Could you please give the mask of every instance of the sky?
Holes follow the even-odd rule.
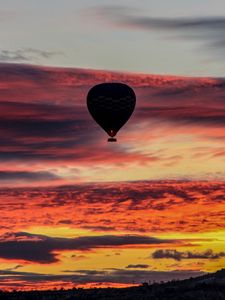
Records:
[[[29,62],[42,65],[76,67],[160,74],[194,76],[212,76],[223,77],[225,69],[224,61],[225,21],[225,4],[223,0],[187,1],[181,0],[163,1],[144,0],[139,2],[132,0],[117,0],[113,1],[93,0],[54,0],[42,0],[38,1],[32,0],[4,1],[0,0],[1,16],[0,36],[1,40],[0,55],[0,60],[7,62]]]
[[[2,214],[0,221],[0,290],[19,290],[81,287],[128,286],[146,281],[164,281],[187,278],[215,271],[225,267],[224,237],[225,229],[224,217],[225,107],[224,51],[225,35],[224,1],[142,1],[140,5],[135,1],[56,1],[10,0],[6,2],[0,1],[1,15],[0,37],[2,41],[0,51],[0,207]],[[101,82],[124,82],[134,89],[137,99],[136,108],[130,119],[117,135],[117,143],[108,143],[106,134],[93,120],[86,107],[86,96],[91,87]]]

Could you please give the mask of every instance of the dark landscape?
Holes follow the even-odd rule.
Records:
[[[152,283],[152,284],[145,282],[141,285],[136,287],[122,288],[98,288],[88,289],[76,288],[67,290],[31,291],[0,292],[0,299],[9,300],[84,300],[90,300],[94,299],[103,300],[107,299],[120,300],[120,299],[127,300],[143,300],[147,299],[162,300],[187,300],[191,299],[206,300],[210,299],[221,300],[225,299],[225,269],[209,274],[184,280],[172,281],[165,283]]]

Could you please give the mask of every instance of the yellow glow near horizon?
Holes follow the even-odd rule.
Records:
[[[74,271],[83,269],[88,270],[101,270],[115,268],[124,269],[130,264],[149,264],[148,270],[163,271],[168,271],[172,269],[183,270],[189,270],[190,268],[194,270],[201,270],[207,272],[211,272],[215,271],[220,267],[225,266],[225,258],[217,259],[182,259],[180,262],[173,259],[153,259],[150,254],[159,249],[173,249],[181,252],[190,251],[198,253],[211,249],[215,252],[223,251],[225,244],[225,232],[223,230],[216,232],[186,233],[172,232],[162,233],[156,238],[165,239],[178,240],[174,244],[162,245],[164,244],[135,247],[128,247],[125,245],[122,247],[105,247],[96,248],[86,251],[77,250],[55,251],[60,261],[50,264],[27,264],[23,267],[23,271],[30,272],[58,274],[64,274],[63,270],[69,270]],[[50,227],[38,226],[29,228],[27,232],[34,234],[43,234],[52,237],[72,238],[82,236],[98,236],[105,234],[105,232],[94,232],[90,230],[85,230],[67,227]],[[3,266],[10,266],[7,263]],[[183,239],[183,243],[178,242]]]
[[[51,227],[47,226],[33,226],[26,228],[26,232],[31,234],[44,235],[51,237],[72,238],[74,238],[84,236],[96,236],[109,235],[113,235],[117,234],[118,236],[118,231],[104,231],[104,232],[85,229],[79,228],[74,228],[67,226],[55,226]],[[128,231],[120,231],[119,233],[120,235],[127,234],[128,234]]]

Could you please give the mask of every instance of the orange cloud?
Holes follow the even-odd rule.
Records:
[[[0,71],[1,84],[0,89],[0,209],[2,213],[0,224],[1,245],[0,254],[1,273],[4,278],[3,286],[22,288],[72,286],[99,284],[97,275],[103,284],[126,285],[131,277],[153,276],[152,271],[169,273],[157,273],[160,278],[181,278],[191,273],[174,274],[172,265],[166,259],[159,263],[145,260],[153,251],[171,249],[185,255],[190,252],[204,254],[208,248],[215,254],[222,253],[223,241],[221,234],[225,226],[224,182],[218,181],[224,178],[224,124],[225,119],[224,80],[211,78],[189,78],[75,69],[2,64]],[[133,86],[137,95],[137,106],[134,114],[119,134],[119,142],[113,145],[107,143],[105,133],[91,120],[86,107],[86,96],[90,86],[105,81],[121,81]],[[214,270],[225,264],[222,254],[220,259],[205,259],[204,265],[197,265],[196,261],[179,262],[179,270],[184,271],[188,269],[202,271]],[[133,243],[124,241],[126,236],[146,238],[148,242]],[[141,269],[127,270],[125,266],[145,266],[149,264],[150,269]],[[68,269],[75,260],[74,275],[61,272]],[[103,251],[120,251],[115,263],[114,255]],[[80,247],[78,242],[88,240],[90,246]],[[81,281],[71,282],[71,276],[83,277]],[[103,274],[104,268],[112,268],[108,275]],[[102,267],[96,270],[96,261],[100,261]],[[150,243],[150,237],[155,237],[154,244]],[[105,237],[104,243],[95,243]],[[82,268],[82,264],[87,265],[88,270]],[[125,281],[118,280],[122,274]]]

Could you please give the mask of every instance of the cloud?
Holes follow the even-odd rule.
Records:
[[[49,51],[36,49],[30,48],[25,48],[21,49],[13,50],[0,49],[0,61],[3,62],[28,62],[38,60],[39,58],[43,58],[47,59],[54,56],[58,55],[62,55],[62,52],[56,51]]]
[[[187,17],[173,17],[169,18],[163,17],[147,16],[141,15],[141,12],[137,10],[122,6],[104,6],[102,7],[98,7],[93,9],[93,14],[105,19],[105,22],[110,22],[116,26],[126,28],[131,30],[136,29],[153,31],[157,31],[163,33],[175,33],[178,38],[183,39],[191,39],[201,41],[205,44],[216,49],[220,48],[222,50],[225,44],[225,16]]]
[[[162,120],[166,120],[178,123],[185,124],[193,124],[200,125],[207,124],[211,126],[223,125],[225,121],[225,108],[216,108],[204,107],[198,106],[190,107],[183,105],[185,106],[180,106],[168,107],[166,108],[161,106],[157,107],[151,107],[138,110],[138,114],[142,115],[151,115]]]
[[[21,181],[49,181],[59,179],[59,177],[53,173],[44,171],[38,171],[34,172],[26,171],[0,171],[0,181],[12,181],[16,180]]]
[[[0,270],[0,274],[2,275],[6,275],[13,274],[15,271],[16,270],[23,267],[24,266],[19,264],[11,268],[8,268],[4,270]]]
[[[125,182],[115,183],[111,182],[105,183],[96,183],[74,184],[70,186],[21,188],[6,188],[1,190],[0,197],[0,210],[4,213],[4,217],[0,221],[0,232],[4,233],[8,231],[18,231],[22,228],[32,227],[49,226],[52,228],[60,226],[67,226],[84,230],[98,231],[103,233],[114,232],[122,232],[146,234],[168,232],[202,232],[209,231],[216,232],[219,223],[221,229],[225,224],[225,215],[223,207],[225,190],[225,186],[223,182],[186,181],[177,181],[147,181]],[[185,208],[185,220],[183,217],[183,211]],[[202,213],[196,213],[196,208]],[[22,212],[23,218],[18,217]],[[191,240],[187,240],[186,243],[191,243]],[[202,242],[199,238],[196,242]],[[11,200],[16,198],[16,202]]]
[[[149,268],[149,265],[147,264],[130,264],[126,266],[126,269],[135,269],[136,268],[145,269]]]
[[[101,231],[99,232],[108,231],[114,231],[115,229],[115,227],[111,226],[90,226],[86,225],[88,226],[83,226],[83,229],[86,229],[94,231]]]
[[[159,249],[161,250],[157,250],[151,254],[154,259],[170,258],[175,260],[180,261],[184,259],[211,259],[209,260],[219,259],[225,257],[225,253],[223,252],[215,253],[210,249],[203,252],[192,252],[190,251],[182,252],[172,249]]]
[[[2,136],[0,147],[0,161],[23,161],[25,162],[32,161],[36,162],[45,161],[53,162],[61,164],[63,161],[75,166],[93,164],[93,160],[102,164],[108,156],[112,162],[120,162],[122,158],[124,163],[145,158],[144,154],[136,152],[132,153],[127,151],[120,146],[110,149],[106,143],[102,144],[102,139],[106,137],[90,117],[87,112],[86,106],[80,107],[56,104],[34,103],[0,102],[0,132]],[[156,160],[159,158],[149,155],[148,160]],[[90,146],[95,145],[90,156]]]
[[[184,279],[192,277],[196,277],[205,274],[202,272],[189,270],[185,271],[162,271],[140,270],[109,269],[107,270],[76,270],[74,271],[66,270],[65,274],[60,274],[59,275],[51,274],[44,274],[32,272],[22,272],[16,271],[0,270],[1,278],[1,286],[6,286],[10,287],[15,288],[15,286],[21,286],[24,288],[32,284],[32,286],[37,285],[40,283],[48,286],[52,282],[56,284],[59,280],[65,287],[68,283],[72,283],[74,287],[74,285],[93,283],[115,283],[122,284],[120,283],[128,284],[137,283],[139,284],[146,281],[152,281],[157,282],[174,280],[179,279]],[[72,273],[70,274],[66,274],[67,273]]]
[[[94,123],[85,112],[85,108],[75,107],[60,105],[37,103],[25,104],[27,103],[5,102],[1,102],[0,105],[1,112],[0,131],[2,137],[0,145],[0,160],[3,161],[56,161],[73,161],[87,163],[96,159],[100,163],[104,161],[103,157],[110,157],[111,161],[118,161],[129,162],[135,159],[137,161],[158,161],[164,159],[156,155],[146,154],[138,152],[127,151],[119,145],[110,150],[106,145],[102,145],[102,139],[104,135],[100,135],[101,131]],[[151,117],[166,122],[171,122],[189,125],[197,124],[199,126],[203,125],[216,126],[223,126],[225,119],[225,108],[221,107],[208,107],[202,108],[198,105],[187,106],[185,102],[183,106],[177,106],[172,103],[170,107],[161,106],[143,107],[138,107],[136,113],[136,122],[150,121]],[[94,143],[96,150],[92,152],[92,156],[90,156],[90,148]]]
[[[96,173],[100,178],[107,167],[112,166],[121,173],[122,168],[150,166],[163,166],[163,170],[171,168],[171,172],[175,172],[176,166],[185,160],[184,154],[179,155],[169,154],[173,149],[169,142],[181,136],[193,136],[197,141],[206,140],[211,144],[216,139],[220,141],[224,140],[225,106],[224,98],[225,94],[224,88],[225,84],[223,79],[205,78],[187,78],[155,75],[133,74],[68,68],[55,68],[16,64],[1,64],[0,71],[0,132],[1,136],[0,147],[0,159],[3,170],[19,172],[21,163],[24,167],[25,171],[29,172],[31,167],[44,165],[45,169],[38,170],[52,173],[52,168],[59,171],[54,174],[63,174],[64,180],[70,183],[74,180],[73,169],[81,169],[87,174],[92,174],[90,180],[96,180]],[[92,119],[87,110],[86,103],[86,95],[91,86],[101,81],[122,81],[132,86],[135,90],[138,99],[136,109],[131,119],[120,132],[122,143],[118,143],[111,147],[106,142],[106,134]],[[161,147],[150,147],[150,144],[165,145]],[[87,180],[84,175],[80,173],[80,180]],[[92,172],[86,172],[87,167]],[[168,142],[164,144],[163,140]]]
[[[14,289],[17,283],[24,287],[35,286],[49,288],[50,284],[57,287],[57,282],[65,280],[65,286],[81,282],[86,283],[102,281],[125,282],[152,280],[162,280],[171,279],[175,277],[182,278],[184,273],[152,273],[151,264],[149,268],[142,268],[141,260],[133,261],[130,267],[125,264],[124,269],[133,273],[125,273],[116,269],[112,270],[102,269],[95,273],[76,266],[76,260],[79,259],[79,255],[91,250],[91,256],[83,259],[95,258],[103,250],[112,255],[107,261],[113,263],[114,251],[121,250],[121,260],[127,251],[145,251],[152,252],[156,249],[176,249],[174,261],[192,263],[189,267],[194,269],[202,267],[195,265],[195,261],[205,261],[209,259],[215,261],[224,255],[217,251],[198,251],[197,247],[219,242],[220,236],[214,234],[210,240],[205,233],[201,239],[201,232],[215,232],[224,227],[224,194],[225,184],[220,182],[148,181],[134,182],[79,184],[68,186],[41,188],[5,188],[0,191],[0,208],[2,215],[0,222],[0,257],[9,268],[17,264],[23,264],[25,271],[27,266],[31,269],[33,264],[53,264],[64,271],[63,263],[65,259],[72,259],[71,256],[75,254],[70,272],[53,277],[56,274],[35,274],[15,275],[12,271],[24,272],[22,268],[14,270],[5,270],[1,287],[11,282]],[[184,238],[186,233],[195,232],[196,238],[172,239],[155,239],[151,235],[153,231],[156,236],[179,232]],[[84,234],[83,227],[88,226],[85,230],[103,230],[97,235],[93,233],[80,237],[60,238],[54,237],[54,232],[59,235],[66,230],[67,234]],[[33,232],[51,232],[52,238],[49,234],[42,235],[20,232],[21,228],[28,228]],[[103,226],[113,228],[114,234],[108,234]],[[119,235],[118,232],[130,232],[130,235]],[[149,271],[149,273],[135,273],[135,271]],[[59,225],[59,220],[65,220],[64,225]],[[191,251],[185,252],[187,245]]]
[[[160,239],[152,237],[136,235],[129,235],[117,236],[113,235],[93,236],[83,236],[75,238],[58,238],[41,235],[35,235],[24,232],[18,232],[11,235],[9,234],[2,237],[0,241],[0,257],[6,259],[16,259],[41,263],[53,263],[58,261],[56,252],[66,250],[88,250],[96,248],[100,248],[137,245],[153,245],[158,244],[173,243],[173,240]]]

